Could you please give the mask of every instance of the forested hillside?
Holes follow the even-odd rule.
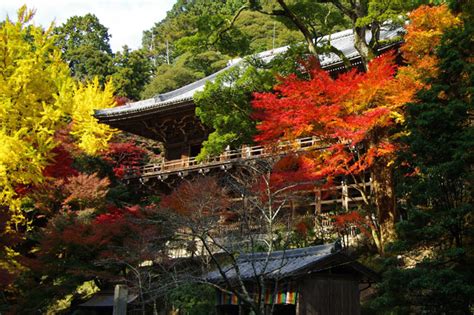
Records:
[[[235,26],[225,31],[228,22],[246,2],[242,0],[230,1],[214,1],[210,0],[190,1],[179,0],[174,6],[165,19],[156,24],[153,28],[144,32],[142,44],[148,55],[154,62],[155,72],[152,80],[145,88],[142,94],[142,98],[147,98],[159,93],[170,91],[222,69],[230,59],[243,56],[302,41],[302,36],[296,29],[287,27],[281,21],[260,13],[248,11],[244,11],[235,22]]]

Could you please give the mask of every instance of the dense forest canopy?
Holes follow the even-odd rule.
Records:
[[[183,0],[176,3],[165,19],[156,24],[151,29],[144,32],[142,44],[157,68],[154,76],[143,92],[142,97],[147,98],[159,93],[166,92],[205,76],[223,67],[230,58],[241,57],[283,46],[306,42],[307,52],[313,54],[334,53],[344,59],[344,55],[327,42],[319,41],[324,36],[344,29],[353,28],[355,32],[355,45],[360,54],[365,66],[376,55],[381,25],[390,19],[392,24],[402,23],[406,12],[418,4],[404,1],[391,1],[387,3],[380,0],[347,2],[338,0],[324,1],[278,0],[266,1],[246,0],[224,1],[212,1],[208,0],[188,1]],[[170,63],[177,69],[176,74],[168,70]]]
[[[303,38],[297,30],[290,29],[280,21],[259,13],[250,11],[244,12],[236,21],[234,26],[226,31],[223,31],[225,25],[245,3],[245,1],[178,1],[165,19],[156,24],[153,28],[144,32],[142,43],[156,67],[156,71],[152,81],[145,87],[142,97],[146,98],[161,93],[169,91],[215,72],[225,66],[227,61],[236,57],[240,57],[301,41]]]

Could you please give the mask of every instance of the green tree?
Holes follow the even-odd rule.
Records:
[[[370,61],[377,56],[377,50],[379,46],[380,36],[380,30],[383,23],[389,21],[393,24],[397,23],[401,24],[406,13],[412,9],[419,5],[419,3],[400,0],[391,1],[377,0],[357,0],[353,1],[343,0],[321,0],[322,3],[331,3],[333,7],[350,20],[351,25],[354,32],[354,46],[359,53],[363,64],[366,70]]]
[[[175,288],[169,291],[167,298],[168,302],[180,311],[181,314],[186,315],[203,315],[210,314],[210,310],[215,307],[215,289],[209,286],[204,284],[186,283]]]
[[[281,21],[275,19],[270,16],[251,11],[246,11],[241,13],[241,14],[234,24],[236,29],[243,33],[250,43],[249,46],[248,53],[256,53],[267,50],[301,42],[304,40],[300,32],[289,27]]]
[[[149,49],[151,57],[156,60],[157,66],[163,63],[172,63],[176,57],[187,51],[197,51],[201,52],[209,50],[209,41],[207,36],[220,25],[225,18],[231,17],[244,0],[220,1],[207,0],[187,1],[179,0],[168,13],[166,18],[149,30],[144,32],[142,42],[144,48]],[[219,49],[215,47],[211,50],[218,50],[225,54],[229,54],[229,50],[234,51],[245,51],[247,54],[246,48],[240,48],[241,44],[237,44],[240,40],[238,32],[234,32],[231,36],[226,36],[226,41],[225,45],[221,45]],[[180,41],[180,47],[176,47]],[[244,41],[248,47],[248,42]]]
[[[225,6],[222,3],[219,11],[217,7],[213,10],[192,10],[186,15],[194,21],[195,27],[194,31],[190,34],[176,41],[175,46],[179,54],[188,52],[199,53],[211,50],[215,50],[233,56],[242,56],[250,53],[249,47],[252,39],[237,28],[234,28],[228,32],[222,33],[217,32],[219,28],[230,15],[228,14]],[[197,15],[191,17],[192,13]]]
[[[154,78],[145,87],[141,95],[142,98],[149,98],[153,97],[158,94],[167,92],[176,89],[185,85],[193,82],[205,76],[202,72],[197,72],[190,69],[181,63],[176,63],[178,64],[170,65],[164,64],[158,67],[155,74]]]
[[[252,107],[250,102],[254,92],[263,92],[270,91],[277,82],[276,76],[298,72],[303,75],[299,63],[295,61],[302,52],[301,47],[294,47],[284,54],[273,59],[268,65],[259,60],[251,60],[237,65],[217,76],[216,81],[207,83],[203,91],[193,97],[196,104],[196,113],[202,122],[214,130],[205,142],[197,159],[202,159],[219,154],[228,146],[232,148],[238,148],[244,144],[251,144],[256,133],[256,120],[252,120]]]
[[[225,66],[225,61],[232,57],[243,56],[298,42],[304,38],[295,27],[289,28],[290,23],[285,19],[249,10],[242,10],[246,3],[244,0],[224,1],[196,0],[198,1],[178,1],[165,19],[144,33],[142,43],[157,67],[155,75],[142,96],[149,97],[190,82],[194,79],[216,72]],[[340,29],[340,22],[344,25],[342,16],[334,9],[332,13],[327,10],[328,4],[322,4],[317,7],[325,10],[318,9],[308,3],[304,5],[295,2],[293,6],[313,28],[323,24],[328,26],[331,30]],[[178,72],[168,71],[168,65],[172,65]],[[313,25],[309,21],[321,21],[326,22]],[[322,35],[319,33],[314,36]]]
[[[184,53],[180,58],[185,58],[185,65],[194,71],[202,73],[206,76],[210,75],[225,67],[227,65],[227,61],[231,58],[229,56],[224,54],[217,51],[210,50],[199,53],[194,54],[190,53]]]
[[[429,80],[430,86],[419,93],[418,102],[407,105],[407,130],[409,134],[404,140],[408,146],[404,164],[410,165],[407,172],[411,175],[402,174],[399,187],[407,220],[398,223],[399,240],[392,245],[392,252],[399,257],[386,273],[380,288],[381,296],[372,304],[379,310],[401,313],[462,314],[469,314],[472,310],[474,291],[474,275],[472,271],[473,257],[473,237],[474,233],[472,217],[474,196],[473,183],[474,178],[473,167],[474,128],[472,123],[474,74],[474,66],[472,62],[473,33],[474,27],[472,20],[465,18],[464,25],[453,29],[446,33],[437,54],[440,59],[438,76]]]
[[[122,51],[115,54],[113,61],[115,67],[115,71],[111,76],[116,91],[116,95],[126,97],[133,100],[139,100],[141,92],[149,81],[152,74],[152,62],[146,55],[145,50],[131,50],[126,46],[124,46]]]
[[[249,10],[273,17],[285,23],[288,27],[298,30],[302,35],[308,47],[308,51],[314,55],[330,52],[337,54],[348,66],[349,62],[340,51],[327,42],[316,45],[317,41],[323,36],[351,25],[355,35],[355,47],[361,56],[362,62],[366,69],[369,61],[376,56],[380,38],[380,30],[383,23],[390,20],[392,24],[401,23],[405,13],[419,4],[418,2],[371,0],[358,0],[354,1],[340,0],[321,0],[317,1],[303,0],[273,0],[269,1],[257,0],[248,0],[220,30],[220,33],[232,29],[242,12]]]
[[[347,26],[347,21],[343,19],[342,14],[326,3],[304,0],[305,1],[287,0],[261,1],[256,0],[248,0],[248,9],[264,14],[272,16],[281,21],[288,27],[299,31],[302,35],[307,45],[308,50],[311,54],[316,55],[330,51],[337,54],[343,59],[345,59],[342,53],[327,43],[321,43],[316,46],[316,42],[323,36],[331,33]]]
[[[191,2],[185,1],[178,1],[165,19],[148,31],[144,31],[143,46],[148,52],[149,57],[154,61],[156,68],[155,73],[151,81],[145,88],[142,97],[151,97],[157,94],[178,88],[219,70],[225,67],[227,61],[232,56],[248,53],[249,41],[239,30],[234,30],[212,45],[209,34],[213,34],[225,18],[232,14],[234,5],[230,2],[200,0]]]
[[[249,119],[251,112],[250,100],[253,92],[257,90],[267,91],[271,89],[274,83],[273,74],[269,71],[252,66],[244,67],[237,66],[218,76],[215,82],[206,84],[205,90],[194,97],[196,105],[196,114],[205,125],[211,126],[214,130],[203,144],[203,147],[197,159],[204,159],[211,156],[220,154],[228,145],[233,148],[237,148],[246,143],[252,143],[255,132],[255,121]]]
[[[62,25],[55,28],[55,34],[57,34],[57,44],[62,50],[64,59],[68,62],[69,66],[74,77],[80,80],[91,79],[98,75],[99,81],[102,85],[106,82],[106,77],[112,73],[112,53],[109,42],[110,36],[107,28],[100,23],[98,18],[92,14],[87,14],[83,16],[74,16],[70,18]]]

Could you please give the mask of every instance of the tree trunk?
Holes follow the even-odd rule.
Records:
[[[366,40],[367,27],[355,27],[354,30],[354,46],[355,48],[359,53],[365,71],[369,71],[368,66],[369,62],[374,58],[375,58],[376,54],[372,48],[368,44]]]
[[[316,46],[314,41],[315,39],[311,33],[301,20],[293,13],[287,5],[284,0],[277,0],[278,3],[285,13],[286,17],[290,19],[294,25],[298,28],[303,35],[308,46],[308,49],[310,53],[316,57],[316,61],[319,66],[319,60]]]
[[[391,167],[387,166],[387,162],[385,159],[381,159],[373,164],[371,168],[372,184],[373,195],[376,213],[375,213],[377,222],[379,226],[380,233],[379,237],[380,241],[379,253],[384,254],[384,246],[389,242],[394,240],[396,236],[395,225],[399,217],[396,206],[394,184],[393,171]]]

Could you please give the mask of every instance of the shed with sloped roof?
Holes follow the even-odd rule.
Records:
[[[340,250],[336,250],[335,244],[322,245],[267,253],[263,252],[239,255],[235,263],[211,272],[205,276],[206,280],[219,286],[232,293],[227,293],[223,290],[217,290],[217,300],[216,307],[219,314],[245,314],[249,309],[241,299],[242,290],[239,279],[243,282],[247,290],[252,294],[254,299],[263,301],[269,314],[273,307],[273,314],[303,315],[330,314],[360,314],[360,288],[365,287],[378,280],[379,276],[373,271],[354,260]],[[263,278],[264,289],[259,284]]]

